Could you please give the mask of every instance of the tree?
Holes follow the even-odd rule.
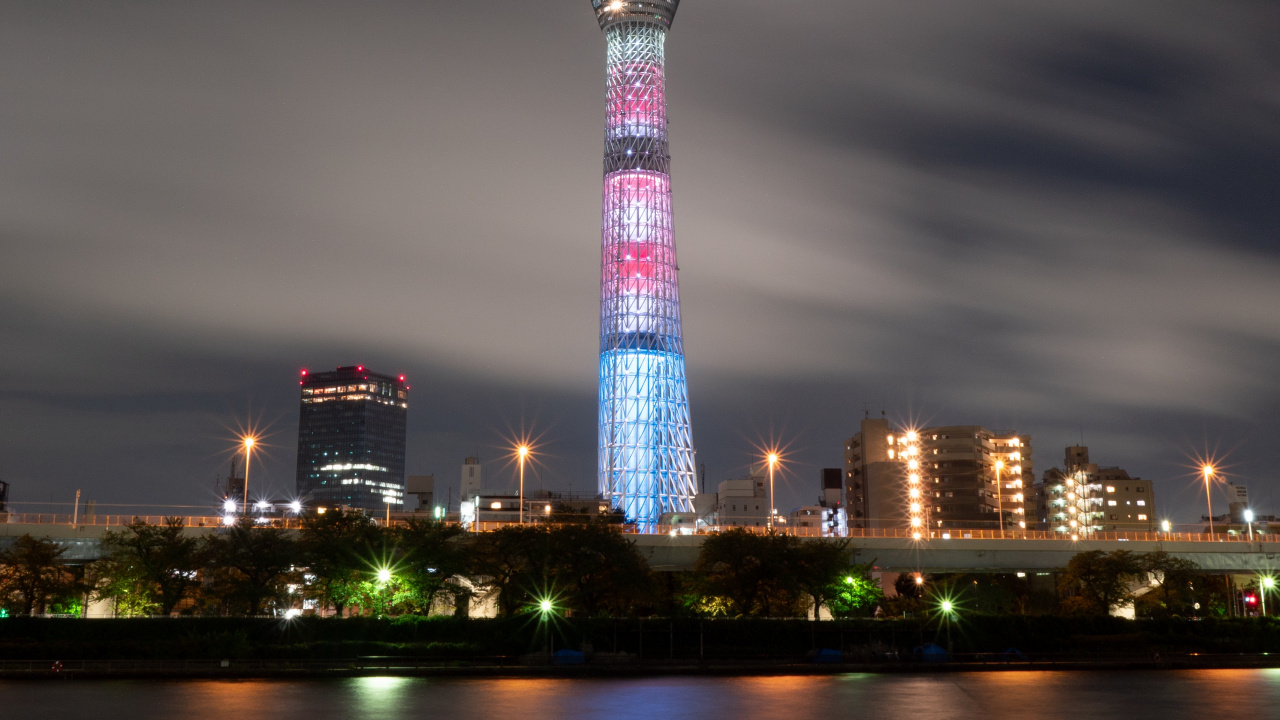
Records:
[[[813,615],[816,620],[824,604],[841,592],[841,585],[851,585],[845,580],[851,577],[852,556],[847,541],[811,540],[798,543],[792,550],[792,567],[798,586],[811,598]]]
[[[460,527],[429,519],[411,519],[407,526],[397,530],[395,535],[398,558],[394,564],[394,571],[401,588],[399,599],[411,612],[429,615],[438,601],[455,601],[468,593],[459,581],[467,576],[469,563],[469,536]]]
[[[1076,554],[1069,562],[1061,580],[1063,590],[1078,592],[1076,598],[1064,604],[1070,611],[1086,614],[1106,615],[1114,608],[1130,598],[1130,588],[1143,571],[1138,556],[1128,551],[1117,551],[1109,553],[1097,549]]]
[[[1139,603],[1145,614],[1156,616],[1182,615],[1189,614],[1193,609],[1193,583],[1200,574],[1200,569],[1194,562],[1173,556],[1162,550],[1145,554],[1140,557],[1140,566],[1143,573],[1147,574],[1153,587],[1150,591],[1140,598]]]
[[[561,594],[561,602],[565,607],[590,617],[606,614],[625,615],[633,612],[636,605],[649,597],[652,590],[652,577],[647,562],[632,542],[623,535],[618,525],[604,520],[557,526],[549,530],[550,559],[549,575],[551,589]]]
[[[523,526],[507,526],[477,536],[474,547],[472,570],[473,576],[495,592],[498,614],[503,617],[511,616],[530,603],[533,593],[548,590],[550,579],[547,564],[549,557],[549,532],[544,526],[527,525]]]
[[[368,581],[369,574],[383,558],[375,558],[375,548],[386,548],[381,529],[363,513],[332,510],[308,519],[300,531],[298,541],[302,562],[309,570],[305,591],[324,607],[333,606],[338,614],[342,613],[347,604],[358,598],[361,584]]]
[[[844,577],[839,580],[827,600],[827,605],[833,616],[838,618],[865,617],[874,614],[876,608],[885,602],[885,595],[879,583],[871,577],[872,566],[868,564],[858,564],[847,568]]]
[[[300,562],[296,543],[284,529],[269,527],[254,527],[252,519],[245,517],[226,530],[206,538],[205,545],[212,577],[207,590],[223,612],[245,614],[251,616],[260,614],[270,602],[282,596],[287,582]]]
[[[199,575],[202,565],[200,542],[186,533],[180,518],[167,518],[164,525],[157,526],[136,520],[121,531],[106,533],[103,540],[104,555],[96,570],[104,581],[96,593],[99,598],[114,598],[125,614],[143,614],[153,612],[168,616],[181,601],[194,595],[201,582]]]
[[[0,598],[6,606],[10,606],[27,615],[43,614],[51,603],[68,599],[76,593],[75,582],[62,561],[66,549],[47,539],[36,539],[27,533],[16,539],[10,547],[0,552]]]
[[[807,605],[807,597],[797,580],[793,565],[798,538],[772,533],[758,534],[739,527],[731,530],[709,536],[704,543],[695,569],[693,588],[700,596],[699,609],[704,612],[715,612],[735,616],[792,617],[802,616]]]
[[[925,611],[924,592],[926,586],[933,581],[920,573],[900,573],[895,579],[893,583],[895,594],[892,598],[887,598],[882,605],[885,613],[891,616],[904,616],[915,613],[921,613]]]

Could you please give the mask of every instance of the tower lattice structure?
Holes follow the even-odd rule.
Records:
[[[691,512],[696,484],[679,302],[676,253],[672,232],[672,200],[666,114],[664,43],[680,0],[591,0],[607,42],[607,108],[603,186],[601,338],[599,394],[599,485],[601,493],[643,531],[654,531],[664,512]]]

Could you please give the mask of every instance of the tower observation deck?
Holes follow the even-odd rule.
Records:
[[[599,399],[599,486],[601,493],[643,531],[653,531],[664,512],[690,512],[696,486],[678,290],[676,253],[672,232],[672,202],[666,116],[664,43],[680,0],[591,0],[607,42],[607,86],[602,237],[602,279]]]

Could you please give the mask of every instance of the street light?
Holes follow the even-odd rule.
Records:
[[[523,515],[524,505],[524,485],[525,463],[530,451],[528,445],[521,445],[517,448],[517,452],[519,463],[519,520],[520,524],[524,523]]]
[[[1211,478],[1214,474],[1214,469],[1211,465],[1205,464],[1202,469],[1204,477],[1208,510],[1209,524],[1209,532],[1211,539],[1214,533],[1213,522],[1213,517],[1210,490],[1210,482]]]
[[[774,523],[774,516],[776,512],[774,496],[774,482],[775,468],[779,460],[779,455],[775,452],[770,452],[767,456],[767,460],[769,467],[770,489],[770,503],[768,523],[768,528],[772,531]]]
[[[245,516],[249,514],[249,476],[250,462],[252,451],[256,443],[256,439],[251,435],[243,438],[243,444],[245,455],[245,461],[244,494],[243,503]]]
[[[997,487],[998,509],[1000,537],[1004,539],[1004,529],[1002,503],[1002,493],[1001,472],[1004,467],[1004,460],[997,460],[995,464]]]
[[[377,570],[376,576],[379,584],[385,585],[392,580],[392,573],[390,569],[386,567],[382,567]]]
[[[552,602],[549,598],[544,598],[539,602],[538,606],[541,616],[541,621],[547,634],[547,649],[549,662],[552,654],[552,644],[551,627],[548,622],[548,616],[553,615],[554,607]]]
[[[1267,591],[1274,589],[1276,584],[1275,578],[1270,576],[1264,576],[1261,580],[1260,585],[1261,607],[1262,616],[1266,617],[1266,605],[1265,600]]]
[[[942,620],[946,627],[948,660],[950,660],[953,650],[951,635],[951,626],[956,614],[956,609],[952,599],[943,597],[937,606],[941,612]]]
[[[1252,526],[1254,519],[1254,512],[1250,509],[1244,509],[1243,515],[1248,527],[1248,533],[1250,542],[1253,542],[1253,531]]]

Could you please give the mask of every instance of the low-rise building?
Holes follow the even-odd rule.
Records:
[[[744,527],[768,527],[770,514],[768,476],[753,467],[753,472],[746,477],[724,481],[719,484],[716,496],[716,524],[721,528]]]

